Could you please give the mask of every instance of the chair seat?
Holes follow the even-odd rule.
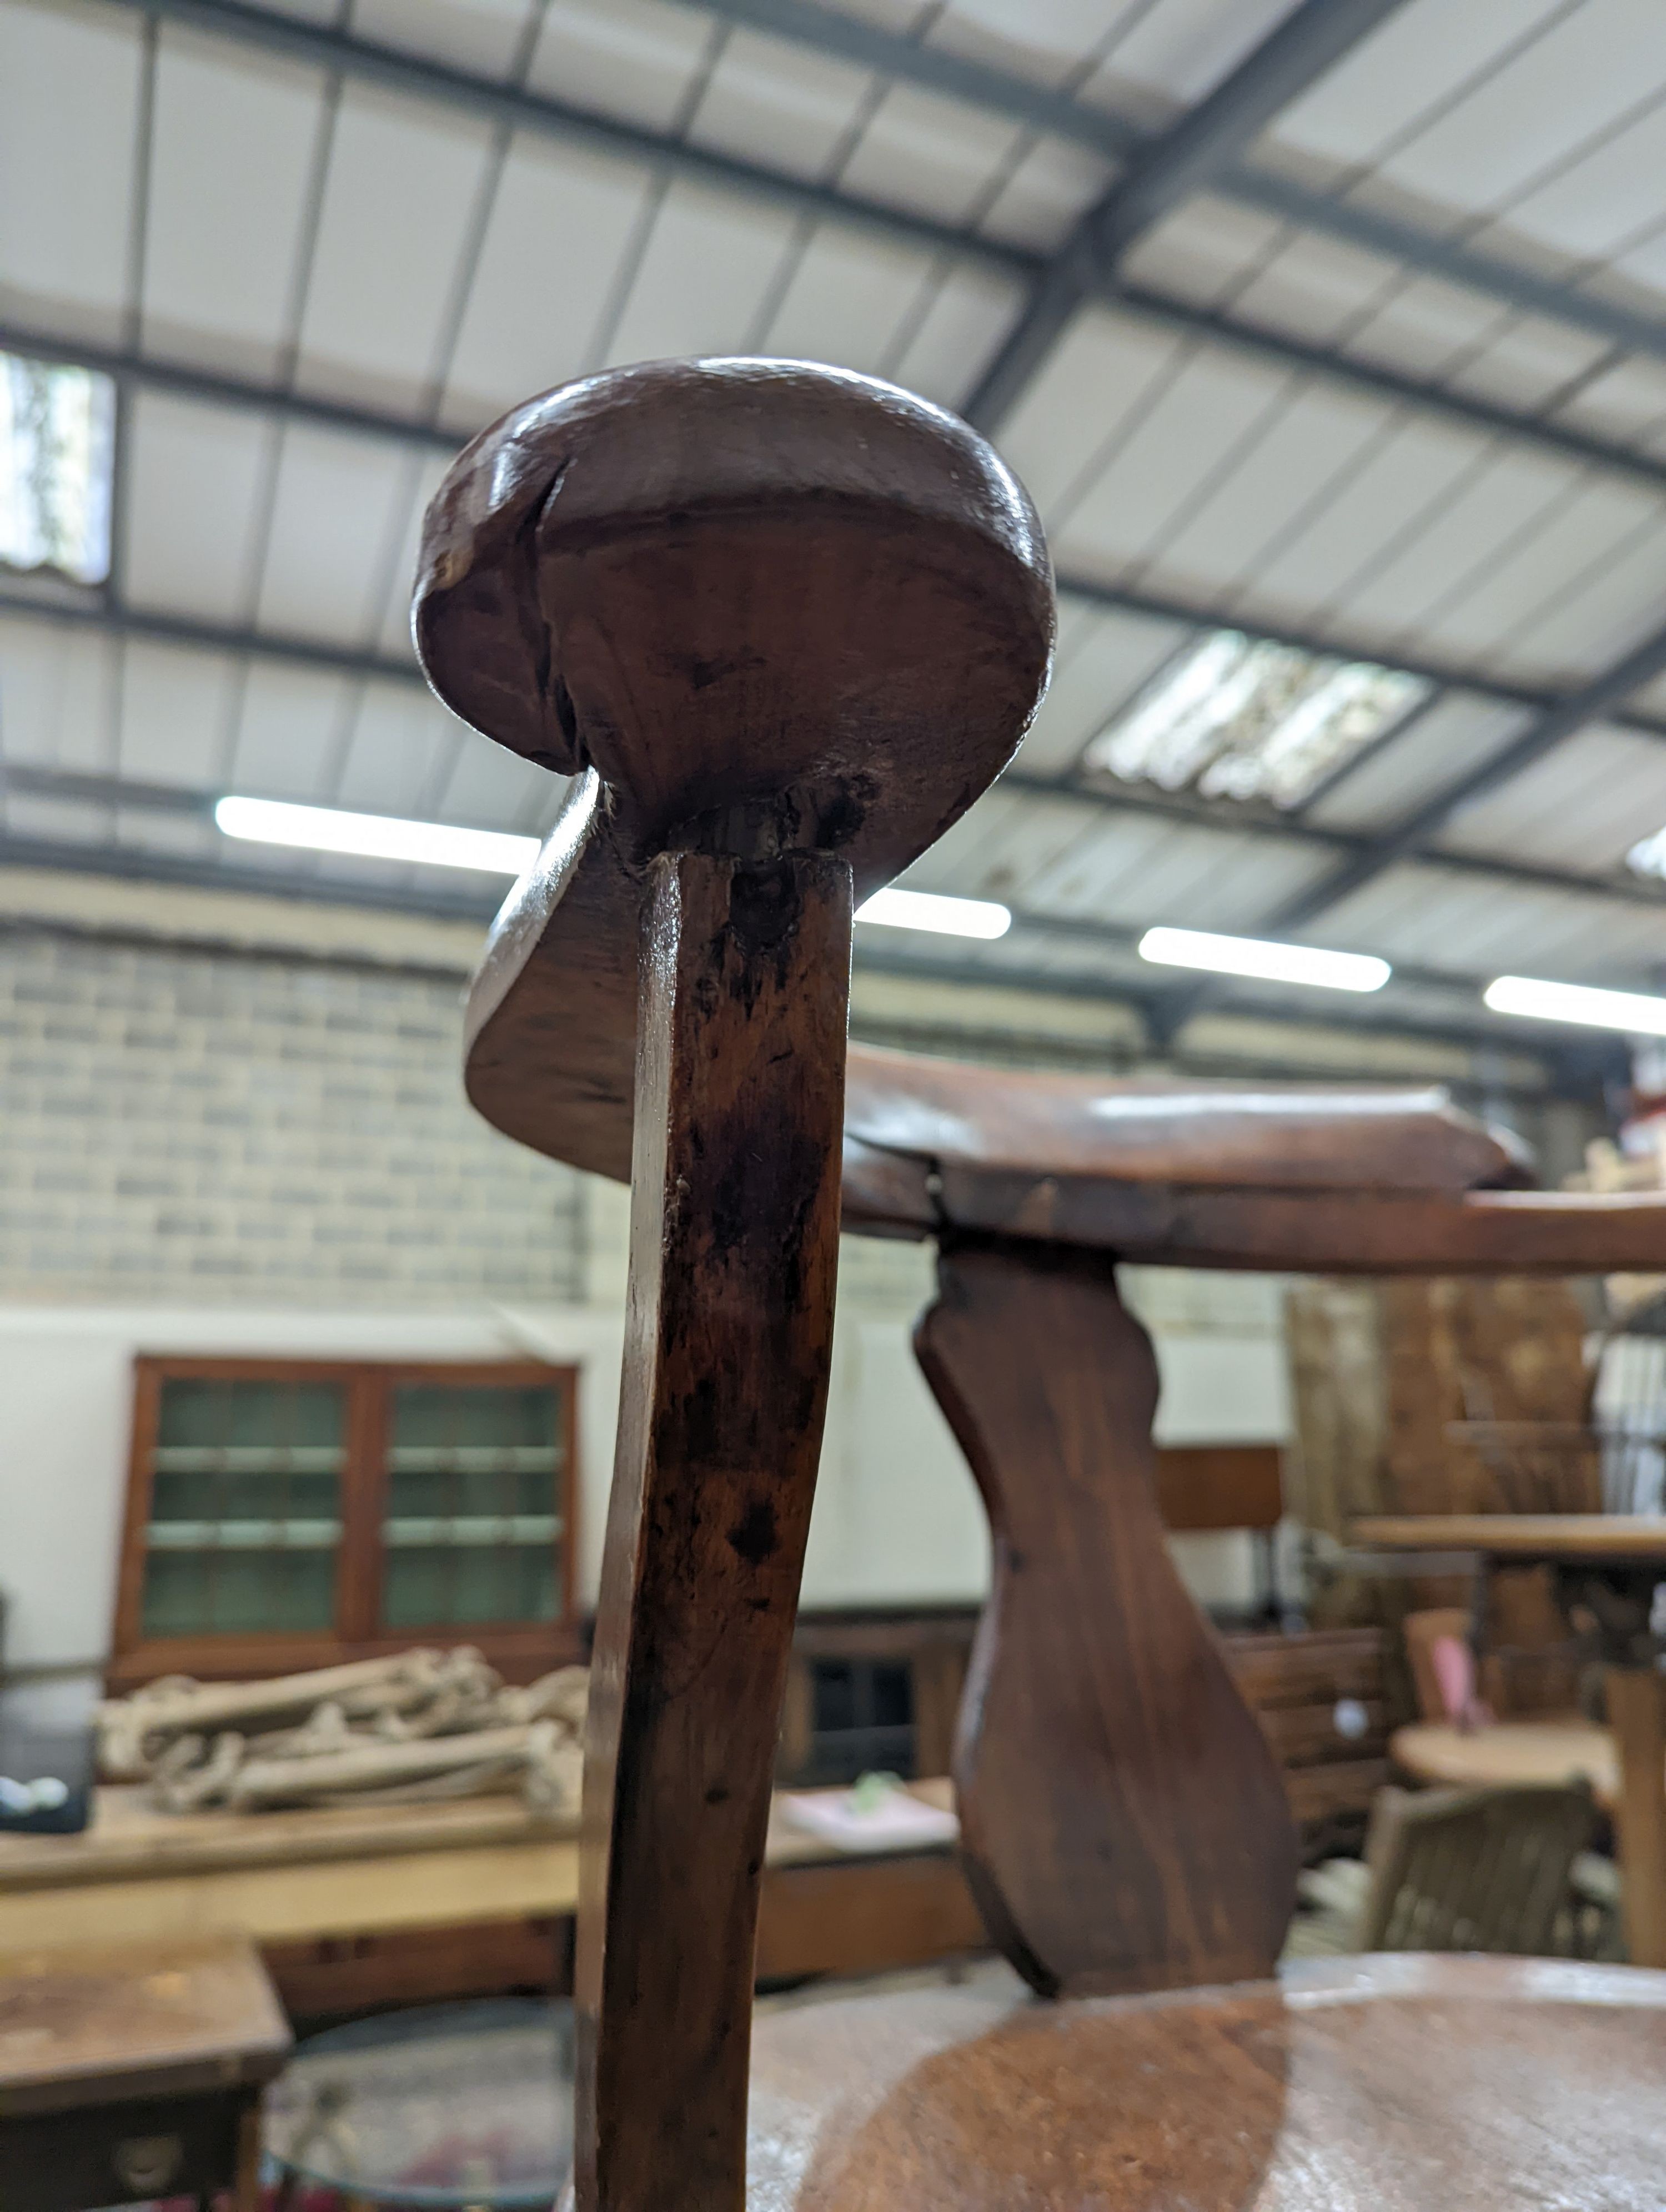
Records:
[[[1660,2204],[1666,2127],[1666,1973],[1558,1961],[1385,1954],[1292,1965],[1277,1984],[1049,2005],[991,1985],[829,2002],[761,2017],[754,2028],[748,2212],[1609,2212]]]

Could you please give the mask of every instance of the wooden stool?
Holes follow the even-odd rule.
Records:
[[[1433,1093],[1287,1096],[1011,1074],[844,1047],[851,901],[897,873],[960,816],[1010,757],[1041,695],[1051,637],[1050,580],[1038,526],[1021,489],[966,427],[884,385],[800,364],[715,361],[614,371],[529,403],[473,441],[429,508],[413,622],[439,696],[488,736],[578,781],[542,854],[502,912],[470,999],[465,1083],[488,1120],[551,1156],[633,1184],[628,1345],[589,1711],[578,1964],[577,2197],[581,2212],[738,2212],[746,2199],[745,2109],[753,1944],[769,1775],[825,1403],[837,1227],[938,1239],[940,1287],[916,1347],[990,1508],[996,1577],[971,1668],[956,1760],[967,1870],[992,1936],[1037,1992],[1074,1998],[1267,1977],[1293,1906],[1296,1843],[1276,1764],[1170,1563],[1154,1497],[1155,1360],[1116,1293],[1118,1257],[1224,1267],[1370,1271],[1603,1267],[1666,1261],[1666,1207],[1529,1194],[1517,1153]],[[1025,2154],[976,2148],[1000,2097],[954,2021],[897,2045],[879,2008],[823,2049],[810,2026],[780,2031],[811,2074],[780,2109],[801,2142],[891,2102],[918,2057],[944,2085],[916,2151],[856,2166],[840,2206],[1183,2203],[1238,2212],[1256,2168],[1174,2126],[1166,2198],[1106,2193],[1157,2155],[1139,2114],[1170,2066],[1201,2100],[1216,2075],[1248,2075],[1237,2134],[1272,2126],[1283,2000],[1256,1985],[1174,2010],[1025,2015],[1048,2061],[1001,2123]],[[939,2139],[959,2193],[933,2197],[926,2172]],[[754,2143],[754,2203],[796,2201],[769,2179]]]
[[[252,2212],[258,2200],[260,2091],[283,2067],[291,2035],[256,1952],[243,1937],[226,1936],[161,1946],[46,1950],[0,1957],[0,2202],[8,2212],[71,2212],[144,2199],[232,2191],[238,2212]]]

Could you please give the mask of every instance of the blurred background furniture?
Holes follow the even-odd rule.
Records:
[[[5,1948],[0,1955],[0,2194],[8,2212],[68,2212],[143,2199],[193,2197],[205,2208],[211,2195],[229,2191],[234,2212],[258,2212],[260,2094],[286,2062],[290,2033],[254,1948],[242,1937],[175,1936],[166,1943]]]
[[[1572,1872],[1590,1834],[1594,1810],[1589,1787],[1578,1784],[1411,1792],[1388,1786],[1375,1799],[1364,1861],[1334,1861],[1301,1879],[1300,1894],[1315,1909],[1292,1928],[1292,1955],[1310,1956],[1371,1951],[1494,1952],[1529,1956],[1578,1954],[1578,1918]]]
[[[322,2189],[350,2205],[380,2204],[432,2209],[490,2208],[490,2212],[542,2212],[558,2200],[571,2175],[573,2131],[573,2021],[569,2002],[507,1998],[410,2010],[331,2029],[301,2042],[267,2106],[264,2140],[277,2173],[277,2205],[285,2209],[301,2193]]]
[[[1494,1566],[1534,1565],[1552,1570],[1559,1602],[1582,1625],[1602,1659],[1605,1702],[1620,1767],[1617,1817],[1628,1954],[1636,1966],[1666,1966],[1666,1677],[1660,1669],[1660,1643],[1651,1626],[1656,1592],[1666,1576],[1666,1516],[1574,1514],[1523,1516],[1484,1514],[1363,1518],[1353,1526],[1356,1542],[1406,1554],[1472,1553],[1477,1559],[1476,1642],[1484,1648],[1489,1625],[1490,1572]]]

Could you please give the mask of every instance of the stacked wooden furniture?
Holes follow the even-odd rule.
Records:
[[[1383,2202],[1380,2160],[1397,2155],[1402,2203],[1570,2203],[1569,2166],[1616,2203],[1655,2165],[1666,2018],[1634,1981],[1560,1990],[1460,1963],[1348,1971],[1316,2006],[1265,1984],[1290,1912],[1297,1847],[1277,1765],[1170,1563],[1152,1494],[1153,1358],[1116,1297],[1115,1255],[1184,1264],[1376,1272],[1648,1264],[1666,1251],[1659,1200],[1569,1200],[1525,1191],[1508,1150],[1432,1097],[1229,1094],[996,1073],[844,1048],[852,900],[903,869],[984,789],[1019,741],[1045,681],[1053,622],[1045,548],[1022,489],[964,426],[884,386],[797,365],[657,364],[594,378],[518,410],[465,450],[429,512],[415,618],[420,652],[438,694],[482,731],[577,781],[542,856],[502,915],[471,1000],[467,1086],[489,1120],[554,1157],[633,1182],[631,1284],[622,1416],[590,1703],[579,1960],[578,2202],[583,2212],[739,2208],[745,2199],[751,1956],[774,1742],[824,1412],[838,1225],[937,1237],[940,1284],[917,1348],[990,1508],[997,1559],[962,1722],[958,1778],[968,1871],[993,1936],[1037,1990],[1081,2001],[1039,2011],[971,1996],[792,2015],[761,2058],[752,2172],[758,2204],[1206,2203],[1301,2203],[1317,2160],[1331,2208]],[[1103,1997],[1208,1982],[1252,1986],[1167,2003]],[[1432,2016],[1461,2022],[1462,2065],[1437,2055]],[[1523,2109],[1537,2122],[1530,2161],[1511,2146]],[[1583,2101],[1602,2081],[1600,2152]]]

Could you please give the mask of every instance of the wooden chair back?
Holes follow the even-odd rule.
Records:
[[[1569,1907],[1572,1865],[1589,1841],[1595,1808],[1589,1786],[1584,1784],[1409,1792],[1391,1786],[1380,1792],[1374,1806],[1366,1854],[1371,1875],[1357,1938],[1360,1950],[1488,1952],[1543,1956],[1556,1949],[1557,1923]]]

